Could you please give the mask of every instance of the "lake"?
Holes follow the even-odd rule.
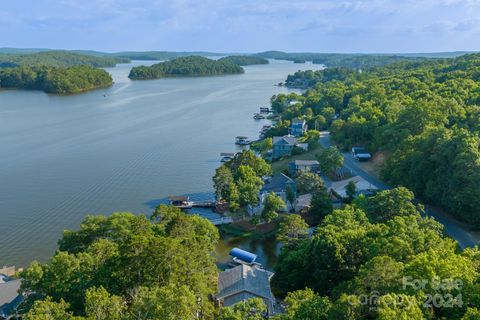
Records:
[[[0,265],[26,266],[34,259],[46,261],[53,253],[64,229],[76,229],[86,214],[108,214],[118,211],[128,211],[136,213],[149,213],[169,195],[188,195],[193,199],[212,198],[211,177],[218,166],[221,152],[231,152],[239,150],[234,144],[234,136],[241,135],[257,138],[264,121],[256,121],[251,117],[262,106],[268,106],[272,94],[287,93],[288,89],[273,85],[285,80],[287,75],[301,69],[320,69],[321,65],[297,64],[286,61],[271,61],[271,65],[245,66],[246,74],[201,78],[174,78],[144,81],[130,81],[127,76],[132,65],[155,63],[142,61],[107,69],[113,76],[115,83],[112,87],[82,94],[67,96],[49,95],[39,91],[0,90]],[[200,214],[213,219],[217,214],[203,209]]]

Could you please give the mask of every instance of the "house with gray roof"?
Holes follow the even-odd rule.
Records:
[[[310,172],[317,173],[319,170],[319,162],[315,160],[296,160],[291,162],[290,161],[288,168],[290,174],[292,175],[296,175],[297,173],[304,172]]]
[[[274,159],[278,159],[284,156],[290,156],[295,146],[297,146],[298,142],[296,138],[294,136],[290,135],[286,135],[284,136],[274,136],[272,139],[273,150],[272,157]]]
[[[261,298],[265,302],[268,311],[268,315],[272,315],[274,313],[275,299],[271,291],[270,283],[273,273],[255,266],[241,264],[231,269],[228,269],[218,275],[218,292],[215,296],[216,301],[221,305],[226,306],[232,306],[240,302],[245,301],[251,298]]]
[[[248,206],[248,211],[250,215],[255,215],[261,213],[264,207],[264,202],[268,194],[273,192],[273,193],[281,198],[287,206],[284,211],[288,211],[289,204],[293,205],[288,202],[287,196],[288,188],[296,195],[297,190],[296,186],[296,182],[291,178],[282,173],[278,173],[271,177],[264,178],[264,184],[262,188],[259,193],[259,205],[255,207]]]

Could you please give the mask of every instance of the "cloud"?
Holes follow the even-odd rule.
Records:
[[[106,50],[200,50],[233,51],[257,51],[271,49],[280,49],[292,51],[348,51],[357,52],[376,51],[417,51],[424,48],[433,51],[446,48],[445,42],[452,38],[452,50],[480,49],[473,46],[478,42],[480,1],[475,0],[291,0],[97,0],[20,0],[3,3],[0,18],[3,33],[0,39],[0,46],[79,48]],[[433,33],[441,36],[432,38]]]

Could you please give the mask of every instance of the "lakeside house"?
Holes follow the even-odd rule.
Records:
[[[228,269],[218,275],[218,292],[215,296],[215,299],[219,305],[227,307],[232,306],[240,302],[245,301],[251,298],[261,298],[265,302],[268,311],[268,315],[274,315],[275,299],[270,287],[270,281],[273,275],[273,273],[258,267],[244,264],[241,264],[233,268]]]
[[[296,160],[289,163],[288,168],[289,172],[291,175],[295,175],[301,172],[307,172],[318,173],[319,171],[319,162],[315,160]]]
[[[263,208],[263,204],[268,194],[272,192],[283,200],[288,207],[289,203],[287,197],[287,193],[289,189],[296,195],[297,190],[295,181],[289,177],[282,173],[278,173],[271,177],[264,179],[265,183],[259,193],[259,205],[255,207],[248,206],[248,211],[250,215],[254,215],[262,213]],[[288,211],[288,208],[285,208],[284,211]]]
[[[283,136],[274,136],[272,140],[273,150],[273,151],[272,155],[273,159],[278,159],[284,156],[289,156],[291,155],[294,148],[298,143],[297,139],[294,136],[290,135],[287,135]]]
[[[0,319],[8,319],[9,315],[13,314],[18,306],[23,300],[23,296],[19,292],[21,284],[21,279],[14,279],[9,276],[4,274],[0,274]]]
[[[296,137],[300,137],[303,136],[308,129],[308,126],[305,120],[303,119],[298,118],[294,118],[293,120],[292,118],[291,126],[290,130],[292,135]]]
[[[373,191],[378,190],[378,188],[367,181],[363,178],[359,176],[355,176],[350,178],[338,181],[332,182],[329,189],[331,193],[335,196],[339,196],[345,199],[347,196],[345,188],[349,182],[353,181],[356,186],[356,194],[366,194]]]

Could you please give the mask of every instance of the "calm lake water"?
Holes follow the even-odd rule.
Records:
[[[190,195],[192,199],[203,199],[212,197],[211,177],[219,164],[219,153],[237,151],[233,138],[239,134],[255,138],[265,122],[253,120],[252,115],[262,106],[268,106],[270,97],[288,90],[272,85],[285,80],[286,76],[300,69],[320,69],[319,65],[295,64],[285,61],[273,61],[268,65],[250,66],[245,68],[246,74],[203,78],[176,78],[134,82],[126,78],[132,65],[150,64],[144,61],[121,65],[107,70],[113,75],[115,83],[111,88],[70,96],[55,96],[36,91],[0,91],[0,264],[26,266],[34,259],[44,261],[51,256],[64,229],[76,229],[86,214],[108,214],[118,211],[128,211],[136,213],[149,213],[169,195]],[[217,215],[205,210],[200,214],[211,218]]]

